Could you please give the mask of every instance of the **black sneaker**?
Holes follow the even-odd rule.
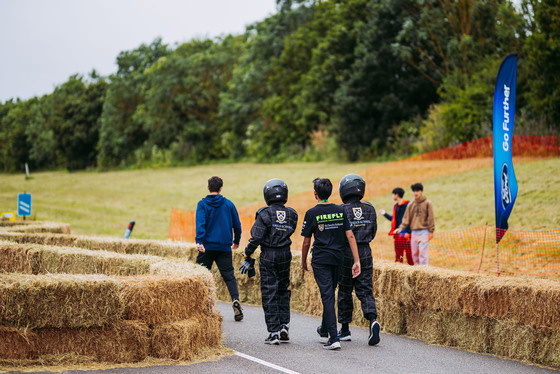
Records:
[[[351,341],[351,333],[348,329],[348,331],[343,331],[341,329],[338,333],[338,337],[340,341]]]
[[[265,340],[265,344],[274,345],[278,345],[280,344],[278,334],[274,333],[271,333]]]
[[[317,331],[320,337],[319,341],[322,343],[327,343],[328,339],[328,332],[323,330],[322,325],[320,326],[318,326]]]
[[[341,349],[341,345],[339,340],[338,339],[337,337],[336,339],[330,338],[323,347],[323,349],[332,350],[337,350]]]
[[[282,342],[286,342],[290,340],[289,337],[289,326],[285,324],[282,324],[281,329],[279,333],[279,340]]]
[[[380,326],[378,322],[374,320],[371,324],[370,328],[370,332],[368,340],[368,345],[372,346],[378,344],[380,341],[380,336],[379,334],[380,330]]]
[[[234,313],[234,320],[237,321],[241,321],[243,318],[243,314],[241,305],[239,301],[237,299],[233,301],[232,306]]]

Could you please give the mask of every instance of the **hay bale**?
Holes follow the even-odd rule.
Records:
[[[208,291],[203,279],[192,277],[148,276],[143,277],[121,278],[123,285],[122,291],[126,306],[125,311],[126,320],[140,320],[150,325],[185,320],[198,315],[208,315],[215,311],[215,307],[208,311],[206,302],[208,295]]]
[[[46,232],[42,233],[36,233],[25,231],[0,231],[0,240],[7,240],[14,241],[18,243],[31,243],[49,245],[75,247],[92,250],[103,250],[113,252],[131,254],[140,254],[187,259],[187,260],[194,261],[198,252],[195,245],[191,243],[173,242],[169,241],[151,240],[126,239],[102,236],[81,236],[62,234],[55,234]]]
[[[470,273],[436,268],[428,266],[416,267],[395,263],[376,261],[374,266],[379,274],[375,282],[376,294],[385,299],[390,299],[407,306],[428,308],[438,310],[455,311],[459,312],[463,310],[463,287],[479,279],[481,275]]]
[[[9,227],[3,229],[11,232],[28,233],[49,233],[70,234],[71,230],[69,224],[52,222],[35,222],[31,224],[16,225]]]
[[[11,242],[0,240],[0,272],[19,273],[32,274],[32,267],[28,251],[23,249]]]
[[[150,349],[150,330],[146,324],[138,321],[119,321],[112,325],[104,328],[67,329],[69,328],[55,329],[50,328],[34,330],[12,329],[0,328],[0,341],[10,343],[0,348],[0,358],[14,360],[39,360],[46,356],[51,361],[58,356],[61,363],[69,356],[74,357],[79,356],[103,362],[120,363],[141,361],[148,356]]]
[[[129,255],[101,250],[88,250],[79,248],[34,244],[19,244],[0,240],[0,253],[5,254],[0,265],[5,267],[5,271],[18,271],[20,267],[22,271],[29,272],[29,266],[33,274],[57,273],[124,275],[141,275],[156,272],[168,274],[182,275],[198,273],[200,275],[207,271],[200,271],[201,267],[192,263],[180,260],[164,260],[160,257],[145,255]]]
[[[108,325],[122,318],[124,311],[124,303],[122,299],[118,282],[105,276],[95,275],[42,275],[0,274],[0,324],[13,327],[41,328],[45,327],[66,328],[75,328]]]
[[[489,318],[466,316],[457,312],[453,312],[420,308],[406,307],[406,313],[407,335],[435,344],[451,346],[476,352],[487,353],[493,353],[490,332],[493,321]]]
[[[535,327],[547,327],[558,328],[560,324],[560,282],[551,280],[525,279],[506,277],[497,278],[493,277],[479,277],[478,281],[462,285],[463,313],[471,315],[485,316],[505,320],[509,320]]]
[[[156,275],[181,276],[189,275],[190,276],[195,276],[203,281],[208,292],[207,296],[205,300],[203,310],[210,311],[211,314],[215,310],[217,295],[217,286],[213,276],[205,267],[183,260],[165,260],[155,263],[150,266],[149,274]]]
[[[11,221],[3,217],[1,218],[0,219],[0,229],[3,229],[8,228],[14,226],[18,226],[25,225],[34,224],[37,222],[28,220],[22,221],[24,220]]]
[[[102,251],[94,251],[69,247],[59,247],[34,245],[28,244],[32,249],[29,250],[34,274],[60,273],[79,274],[133,275],[140,275],[148,273],[151,264],[162,259],[153,256],[135,255],[124,255],[112,252]]]
[[[442,313],[437,311],[418,308],[408,306],[406,309],[406,321],[407,335],[415,338],[420,339],[432,344],[441,344],[444,340],[444,335],[442,325]]]
[[[17,329],[0,325],[0,359],[12,359],[16,360],[27,359],[33,355],[36,336],[33,331],[26,329]]]
[[[530,326],[517,324],[511,321],[505,321],[495,320],[489,330],[488,336],[491,341],[491,353],[512,359],[528,362],[534,362],[536,351],[536,342],[537,330]]]
[[[406,266],[401,264],[397,264],[384,261],[375,260],[373,263],[374,271],[374,294],[386,300],[392,300],[404,305],[415,305],[415,297],[412,286],[412,273],[410,266]]]
[[[76,238],[75,236],[61,234],[43,233],[26,233],[16,232],[0,231],[0,240],[10,241],[21,244],[39,244],[44,245],[65,246],[70,247],[75,246]]]
[[[406,309],[403,305],[391,300],[385,300],[380,298],[376,298],[376,304],[378,312],[378,320],[383,331],[389,333],[401,335],[407,333],[407,323],[406,325],[407,318]],[[355,323],[359,326],[367,329],[369,322],[362,317],[361,324]],[[358,321],[355,316],[353,321]]]
[[[110,237],[105,237],[77,236],[75,245],[79,247],[94,250],[104,250],[129,254],[136,254],[155,255],[153,256],[193,259],[193,253],[198,252],[195,245],[191,243],[187,244],[179,242],[152,240],[126,239]]]
[[[556,368],[560,368],[560,350],[557,348],[560,347],[560,329],[541,328],[536,330],[538,334],[535,340],[536,340],[533,361],[539,364],[545,365]]]
[[[152,356],[158,358],[169,358],[177,360],[192,360],[198,352],[207,347],[213,346],[217,346],[221,344],[221,328],[222,318],[218,313],[211,317],[207,316],[199,318],[192,318],[187,320],[154,326],[151,342],[152,348]]]

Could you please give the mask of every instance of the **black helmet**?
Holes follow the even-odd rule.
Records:
[[[357,196],[360,200],[363,198],[365,190],[365,183],[364,179],[360,176],[356,174],[348,174],[342,178],[339,184],[339,190],[340,196],[343,202],[345,202],[352,196]]]
[[[265,183],[263,189],[263,193],[265,201],[269,205],[275,202],[279,202],[286,203],[288,198],[288,188],[285,182],[279,179],[271,179]]]

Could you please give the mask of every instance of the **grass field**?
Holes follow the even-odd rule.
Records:
[[[423,181],[424,187],[424,194],[434,203],[434,212],[436,219],[436,230],[445,231],[481,226],[487,223],[491,226],[495,225],[494,203],[493,168],[483,168],[477,170],[443,176]],[[511,230],[551,230],[560,228],[560,158],[518,164],[514,163],[515,172],[519,187],[518,195],[512,213],[508,222]],[[370,200],[377,209],[383,208],[392,214],[393,203],[390,194],[377,197]],[[381,216],[379,230],[390,231],[390,223]],[[413,196],[409,186],[401,186],[406,189],[405,198],[412,200]]]
[[[71,224],[72,233],[122,236],[130,220],[136,220],[136,225],[132,237],[138,238],[167,239],[171,208],[195,210],[198,200],[207,194],[207,179],[216,174],[224,179],[223,194],[240,207],[262,202],[262,186],[269,178],[281,178],[288,184],[291,195],[312,189],[312,181],[316,176],[337,179],[346,174],[360,171],[375,165],[375,163],[344,164],[322,163],[251,164],[249,163],[209,165],[183,168],[150,169],[106,172],[45,172],[32,174],[32,179],[26,181],[23,174],[16,175],[0,174],[0,212],[9,211],[15,212],[17,208],[17,194],[24,191],[32,194],[33,217],[37,220],[52,220]]]
[[[193,167],[104,172],[46,172],[32,174],[32,179],[26,181],[22,174],[14,175],[0,174],[0,211],[16,211],[17,193],[26,191],[33,194],[33,217],[38,220],[52,220],[71,224],[73,233],[86,234],[122,236],[130,219],[136,221],[133,237],[161,239],[167,238],[171,208],[195,210],[197,201],[206,194],[206,182],[211,175],[220,175],[224,180],[223,194],[230,199],[239,207],[262,203],[262,186],[266,180],[276,177],[281,178],[288,183],[291,196],[311,189],[313,177],[328,177],[334,181],[348,173],[359,172],[379,164],[373,163],[345,164],[319,163],[256,164],[250,163],[209,165]],[[491,166],[480,169],[423,180],[426,195],[434,202],[437,230],[442,231],[468,228],[494,223],[493,174]],[[560,225],[560,198],[560,158],[515,164],[515,170],[519,185],[519,194],[509,223],[512,230],[530,230],[557,229]],[[393,204],[389,193],[371,199],[375,207],[391,211]],[[380,230],[388,231],[390,222],[380,217]],[[405,198],[413,199],[407,184],[402,186],[407,190]]]

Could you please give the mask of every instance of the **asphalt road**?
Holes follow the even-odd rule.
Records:
[[[323,349],[315,329],[320,323],[320,319],[293,312],[290,331],[290,342],[275,346],[265,345],[264,340],[267,336],[262,307],[244,305],[245,319],[235,323],[230,303],[218,303],[218,308],[224,317],[223,325],[225,344],[239,354],[212,362],[206,362],[185,366],[165,366],[85,371],[68,371],[64,373],[133,374],[178,374],[190,373],[195,374],[225,373],[229,374],[266,373],[319,373],[324,374],[357,373],[453,373],[530,374],[559,373],[559,371],[529,365],[488,355],[472,353],[457,349],[430,345],[419,340],[381,333],[381,344],[372,347],[367,345],[368,330],[351,326],[352,342],[341,342],[343,348],[338,351],[328,351]],[[278,368],[270,367],[277,364]]]

